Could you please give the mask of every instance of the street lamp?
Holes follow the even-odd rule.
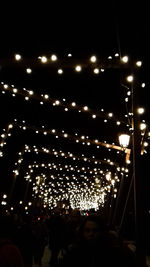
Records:
[[[128,147],[130,140],[130,136],[127,134],[122,134],[120,135],[119,136],[119,140],[120,146],[124,148]]]
[[[130,155],[130,149],[126,148],[129,146],[130,139],[130,135],[123,133],[124,134],[120,134],[118,138],[119,138],[119,143],[123,151],[127,154],[126,157],[126,163],[128,163]],[[121,194],[123,189],[124,181],[124,175],[122,172],[122,177],[120,183],[118,194],[116,202],[115,211],[114,209],[114,214],[113,218],[112,223],[117,222],[116,217],[118,209],[118,207],[120,200]],[[121,218],[121,221],[119,227],[119,232],[121,229],[124,217],[127,204],[130,191],[130,188],[128,194],[128,195],[126,200],[124,210],[123,209],[123,214]]]

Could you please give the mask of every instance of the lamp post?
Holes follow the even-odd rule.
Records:
[[[132,122],[131,120],[132,128],[132,160],[133,179],[134,193],[134,214],[135,232],[136,250],[136,254],[137,266],[141,267],[145,267],[146,266],[145,259],[146,259],[145,255],[144,230],[144,226],[143,222],[144,216],[144,211],[143,196],[144,198],[143,186],[141,176],[141,139],[140,126],[139,128],[140,123],[139,112],[137,112],[137,110],[139,99],[139,89],[137,85],[136,88],[133,84],[133,80],[132,79],[131,86],[131,91],[132,113]]]
[[[123,151],[127,153],[129,149],[126,148],[129,146],[130,140],[130,135],[123,133],[124,134],[120,134],[118,138],[119,138],[119,142],[120,146],[121,147]],[[124,181],[124,173],[122,173],[119,189],[117,198],[115,207],[114,214],[113,218],[112,223],[116,223],[117,222],[116,218],[119,202],[121,194],[123,189]],[[124,212],[123,213],[120,225],[119,224],[119,228],[118,230],[120,231],[122,223],[124,216]],[[126,208],[126,204],[124,210],[125,211]],[[127,161],[126,162],[127,164]],[[127,204],[127,201],[126,202]]]
[[[144,230],[144,215],[145,217],[144,210],[144,205],[143,200],[144,196],[142,179],[141,174],[142,176],[141,167],[141,144],[140,121],[138,113],[136,108],[138,103],[137,102],[138,98],[137,91],[138,87],[134,91],[132,87],[132,93],[133,97],[132,101],[133,107],[133,116],[132,123],[133,133],[132,137],[133,163],[133,172],[134,192],[134,208],[135,228],[136,249],[136,254],[137,262],[138,266],[141,267],[146,266],[145,259],[146,259],[145,254]]]

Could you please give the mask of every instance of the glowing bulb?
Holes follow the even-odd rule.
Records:
[[[148,146],[148,142],[144,142],[144,147],[147,147]]]
[[[81,66],[79,65],[78,64],[75,68],[76,71],[79,72],[81,71]]]
[[[128,82],[132,82],[133,80],[133,76],[131,75],[130,74],[127,78],[127,79]]]
[[[145,123],[141,123],[140,126],[141,131],[142,130],[146,129],[146,124]]]
[[[18,91],[15,87],[13,90],[14,93],[17,93]]]
[[[90,60],[92,63],[96,62],[97,58],[96,60],[96,56],[91,56]]]
[[[96,115],[94,114],[93,113],[92,118],[96,118]]]
[[[31,89],[29,92],[30,95],[33,95],[34,93]]]
[[[42,55],[41,60],[42,63],[46,63],[47,61],[47,59],[44,55],[43,57]]]
[[[57,60],[57,56],[56,55],[52,55],[51,58],[52,61],[56,61]]]
[[[131,95],[131,91],[128,91],[127,94],[129,97]]]
[[[85,106],[82,108],[86,111],[89,109],[87,108],[89,107]]]
[[[99,183],[99,179],[97,178],[95,178],[95,183]]]
[[[17,61],[21,60],[21,55],[19,54],[15,54],[15,58]]]
[[[76,106],[76,103],[74,102],[73,101],[71,105],[73,106]]]
[[[9,130],[11,128],[13,128],[13,126],[14,125],[10,124],[8,126]]]
[[[145,108],[138,108],[137,110],[139,114],[143,114],[145,110],[143,109]]]
[[[100,69],[96,68],[92,71],[96,74],[99,74],[99,70]]]
[[[123,62],[126,63],[128,62],[128,56],[124,56],[122,59]]]
[[[57,99],[55,102],[56,105],[59,105],[60,103],[59,99],[58,101]]]
[[[112,174],[108,173],[106,175],[106,179],[108,182],[111,178],[111,175]]]
[[[32,71],[31,68],[27,68],[26,71],[29,75]]]
[[[46,99],[50,98],[49,97],[49,95],[45,94],[44,97]]]
[[[8,85],[6,84],[5,83],[3,87],[6,89],[8,88]]]
[[[58,69],[58,74],[62,74],[63,72],[63,70],[62,69]]]
[[[142,61],[137,61],[136,64],[139,68],[140,67],[142,66]]]

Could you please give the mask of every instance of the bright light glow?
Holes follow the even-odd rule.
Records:
[[[46,63],[47,61],[47,57],[43,56],[40,58],[42,63]]]
[[[141,131],[142,130],[146,129],[146,124],[145,123],[141,123],[140,126]]]
[[[148,146],[148,142],[144,142],[144,147],[147,147]]]
[[[15,58],[17,61],[21,60],[21,55],[19,54],[15,54]]]
[[[72,106],[76,106],[76,103],[74,102],[71,103]]]
[[[13,128],[13,126],[14,125],[10,124],[8,126],[9,130],[11,128]]]
[[[143,114],[145,110],[143,109],[145,108],[138,108],[137,110],[139,114]]]
[[[124,148],[128,147],[130,139],[130,136],[126,134],[122,134],[119,136],[119,140],[120,146],[124,147]]]
[[[29,75],[32,71],[31,68],[27,68],[26,71]]]
[[[128,91],[127,94],[129,97],[131,95],[131,91]]]
[[[96,74],[99,74],[99,70],[100,69],[96,68],[92,71]]]
[[[89,109],[87,108],[89,107],[85,106],[82,108],[86,111]]]
[[[76,71],[79,72],[80,72],[82,68],[81,67],[80,65],[77,65],[75,68]]]
[[[56,61],[57,60],[57,56],[56,55],[52,55],[51,58],[52,61]]]
[[[58,74],[62,74],[63,72],[63,70],[62,69],[58,69]]]
[[[128,61],[128,56],[124,56],[123,58],[122,56],[122,61],[125,63],[129,62]]]
[[[140,67],[142,66],[142,61],[137,61],[136,64],[139,68]]]
[[[99,179],[97,178],[95,178],[95,183],[99,183]]]
[[[45,94],[44,97],[46,99],[50,98],[49,97],[49,95]]]
[[[130,74],[127,78],[127,79],[128,82],[132,82],[133,80],[133,76],[131,75]]]
[[[97,59],[96,56],[91,56],[90,60],[92,63],[96,62]]]
[[[34,93],[31,89],[29,92],[30,95],[33,95]]]
[[[15,87],[13,90],[14,93],[17,93],[18,91]]]
[[[93,113],[92,118],[96,118],[96,115],[94,114]]]
[[[112,174],[108,173],[106,175],[106,179],[108,182],[111,178],[111,175]]]
[[[58,101],[57,99],[55,102],[56,105],[59,105],[60,103],[59,99]]]

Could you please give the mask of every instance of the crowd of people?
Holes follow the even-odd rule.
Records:
[[[93,267],[104,266],[106,267],[111,265],[124,267],[137,266],[135,254],[135,247],[130,247],[126,241],[122,238],[120,236],[115,229],[108,224],[104,215],[100,213],[85,213],[85,216],[78,210],[73,210],[68,213],[62,213],[60,209],[56,209],[49,214],[40,217],[29,214],[24,216],[20,214],[1,214],[0,223],[0,267],[32,267],[34,262],[35,266],[41,266],[42,260],[46,245],[52,253],[49,262],[49,267],[72,267],[79,266]]]

